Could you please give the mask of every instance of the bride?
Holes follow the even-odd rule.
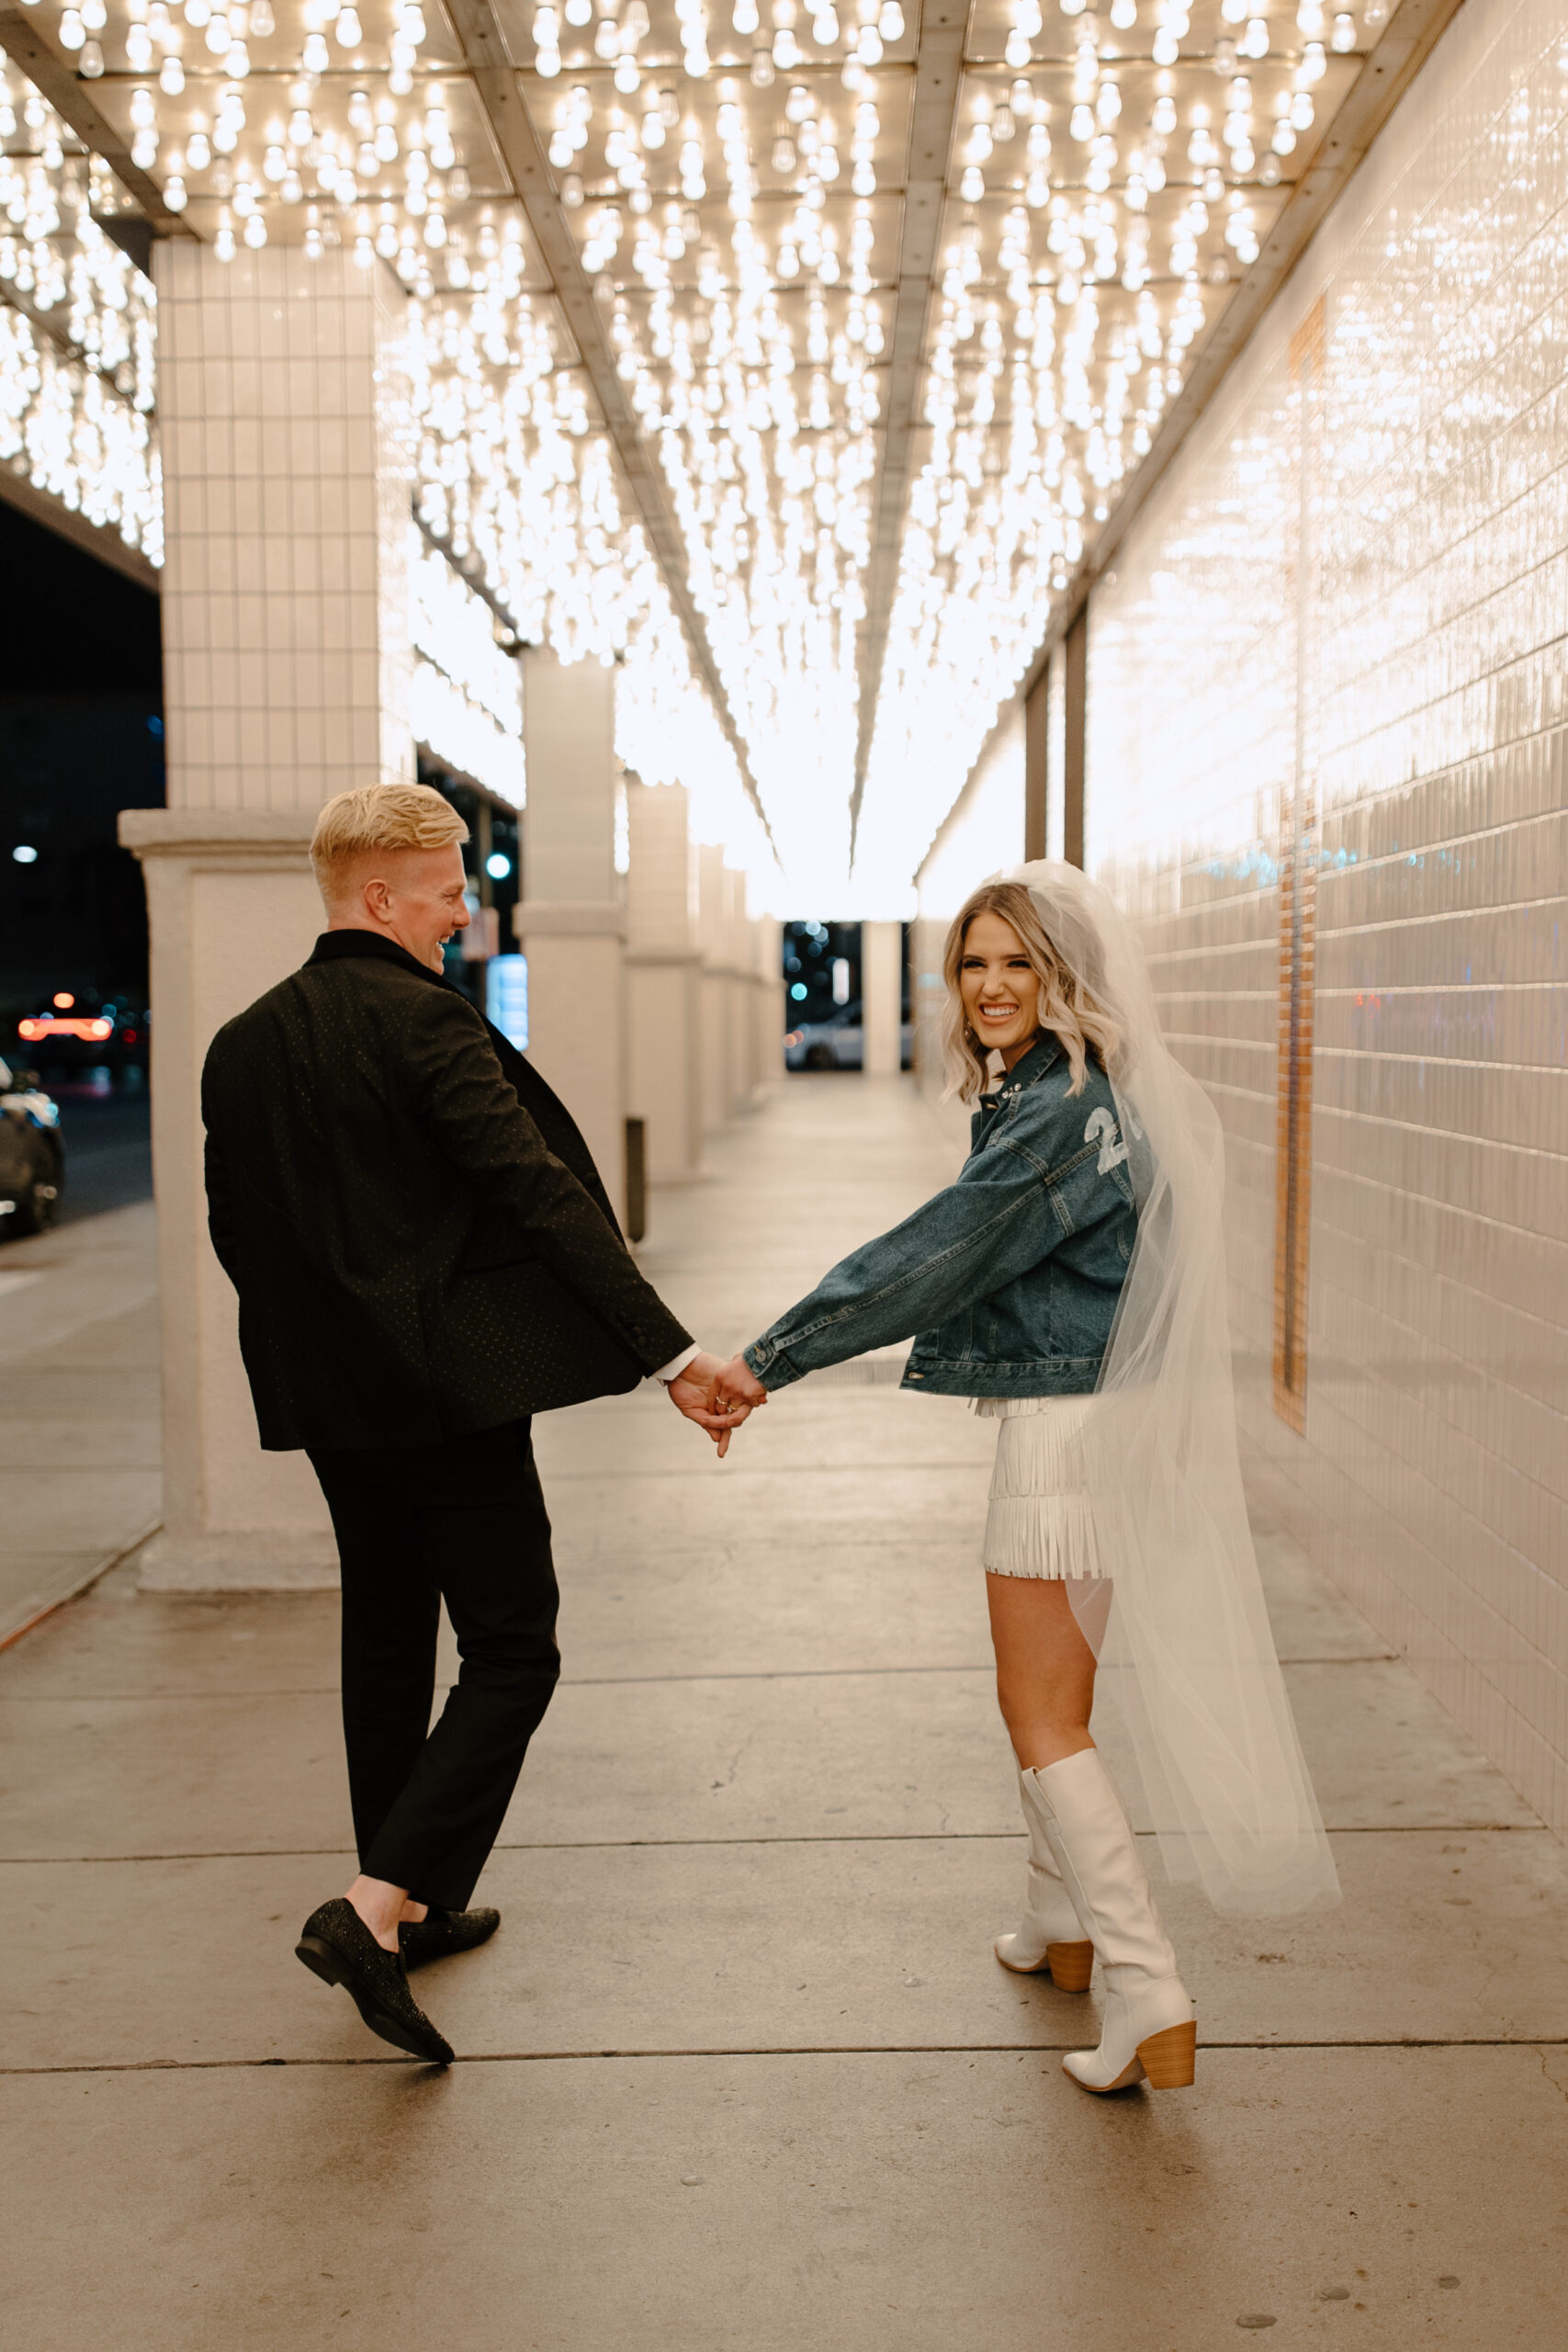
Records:
[[[1031,863],[976,890],[953,922],[944,953],[949,1086],[976,1107],[970,1155],[955,1184],[845,1260],[727,1367],[713,1387],[714,1427],[731,1428],[798,1377],[913,1335],[904,1386],[967,1397],[999,1427],[983,1550],[1000,1707],[1015,1754],[1030,1855],[1024,1917],[994,1948],[1002,1964],[1083,1992],[1098,1954],[1106,1996],[1100,2046],[1066,2055],[1065,2069],[1088,2090],[1184,2086],[1194,2080],[1196,2026],[1123,1805],[1089,1729],[1096,1693],[1121,1707],[1168,1874],[1200,1882],[1219,1911],[1266,1917],[1338,1900],[1337,1880],[1281,1684],[1242,1495],[1231,1384],[1222,1223],[1223,1146],[1210,1102],[1166,1048],[1136,938],[1108,896],[1072,865]]]

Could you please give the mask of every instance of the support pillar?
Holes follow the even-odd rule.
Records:
[[[730,1053],[728,1034],[730,1008],[728,971],[725,872],[722,848],[704,843],[698,850],[699,905],[699,937],[702,957],[700,1005],[701,1022],[701,1098],[704,1130],[715,1131],[725,1125],[732,1114],[729,1091]]]
[[[750,1024],[751,967],[747,901],[748,883],[744,873],[727,866],[723,870],[725,952],[727,958],[727,1022],[729,1115],[734,1117],[754,1106],[754,1090],[751,1069]]]
[[[154,1188],[159,1211],[164,1446],[164,1527],[143,1555],[142,1582],[175,1590],[335,1583],[335,1553],[323,1501],[303,1455],[262,1453],[238,1347],[235,1295],[212,1253],[206,1228],[198,1078],[215,1030],[302,962],[325,922],[306,853],[319,806],[339,789],[412,777],[408,593],[409,484],[400,412],[403,297],[387,272],[276,246],[221,264],[209,247],[185,241],[154,245],[160,318],[160,400],[167,556],[163,598],[168,807],[122,814],[119,838],[144,864],[151,928]]]
[[[1062,855],[1066,861],[1081,868],[1084,864],[1087,716],[1087,684],[1089,608],[1087,602],[1079,610],[1066,631],[1064,648],[1065,726]]]
[[[515,929],[528,963],[529,1058],[570,1109],[584,1135],[618,1216],[624,1216],[626,1094],[625,1001],[626,895],[614,863],[618,770],[615,751],[615,673],[593,660],[566,664],[548,648],[528,648],[524,656],[524,728],[527,784],[522,831],[524,898],[515,911]]]
[[[629,1115],[644,1120],[649,1181],[656,1185],[692,1182],[699,1174],[703,1127],[701,1098],[701,956],[696,938],[697,892],[696,853],[689,836],[689,793],[681,786],[649,786],[634,781],[626,785],[629,844],[626,975]]]
[[[896,922],[862,922],[861,964],[863,1029],[863,1068],[867,1075],[897,1075],[901,1067],[901,1039],[903,978],[902,925]]]
[[[765,1090],[784,1074],[784,1038],[786,1024],[782,963],[782,924],[775,917],[757,917],[751,925],[752,975],[750,1018],[754,1084],[758,1091]]]

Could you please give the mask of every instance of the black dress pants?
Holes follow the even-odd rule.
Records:
[[[333,1522],[342,1570],[342,1697],[353,1816],[361,1871],[441,1908],[464,1908],[501,1826],[532,1735],[547,1709],[560,1670],[555,1634],[558,1600],[548,1523],[525,1419],[431,1449],[310,1453]],[[439,1608],[444,1597],[458,1644],[461,1672],[432,1729]]]

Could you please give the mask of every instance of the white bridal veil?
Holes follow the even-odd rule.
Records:
[[[1029,863],[998,877],[1028,888],[1056,951],[1116,1016],[1127,1043],[1112,1080],[1139,1209],[1138,1234],[1089,1423],[1089,1485],[1113,1569],[1113,1600],[1100,1651],[1099,1695],[1118,1707],[1128,1730],[1169,1876],[1201,1883],[1217,1911],[1234,1916],[1275,1916],[1338,1901],[1338,1880],[1301,1749],[1275,1650],[1243,1495],[1233,1397],[1223,1225],[1224,1152],[1219,1119],[1198,1081],[1179,1065],[1164,1043],[1141,949],[1130,924],[1106,893],[1077,868],[1055,860]],[[1099,1612],[1086,1608],[1082,1622],[1092,1641]]]

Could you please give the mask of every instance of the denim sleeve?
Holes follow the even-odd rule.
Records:
[[[912,1336],[1026,1272],[1063,1239],[1072,1225],[1045,1181],[1045,1170],[1031,1153],[1001,1142],[972,1157],[955,1184],[938,1193],[902,1223],[846,1258],[745,1351],[745,1361],[756,1378],[772,1392],[811,1372]]]

